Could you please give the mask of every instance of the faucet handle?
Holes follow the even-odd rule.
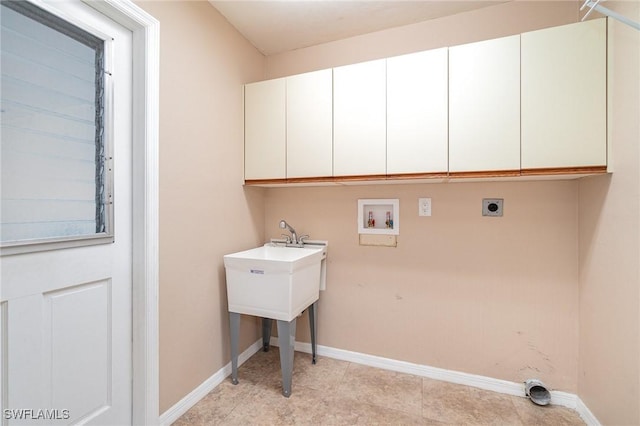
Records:
[[[291,237],[289,235],[285,234],[281,234],[282,237],[285,238],[287,244],[290,244],[291,242]]]
[[[304,240],[309,238],[309,235],[303,235],[298,238],[299,245],[300,244],[304,244]]]

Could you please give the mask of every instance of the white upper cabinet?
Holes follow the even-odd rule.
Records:
[[[285,79],[281,78],[245,85],[245,179],[269,179],[286,178],[286,169],[285,92]]]
[[[437,177],[447,173],[453,177],[490,177],[545,174],[557,175],[601,173],[607,170],[607,28],[606,18],[588,21],[490,40],[361,63],[245,85],[245,179],[253,184],[289,183],[288,179],[313,182],[381,179]]]
[[[606,19],[599,19],[526,33],[522,34],[522,169],[603,166],[607,164],[606,129]]]
[[[438,49],[390,58],[387,62],[387,174],[447,172],[448,138],[447,48]]]
[[[385,59],[334,68],[334,170],[333,175],[338,176],[386,174],[386,72]]]
[[[332,69],[318,71],[294,76],[286,77],[286,148],[287,178],[306,177],[324,177],[332,175],[333,150],[332,119]]]
[[[455,172],[520,170],[520,35],[452,47],[449,51],[449,172]]]

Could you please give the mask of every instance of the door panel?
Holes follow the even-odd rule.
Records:
[[[448,61],[448,50],[444,48],[394,57],[387,59],[387,174],[447,172],[448,164]]]
[[[486,171],[519,171],[520,167],[520,35],[507,37],[451,47],[449,53],[449,172]]]
[[[318,71],[297,75],[286,78],[286,178],[332,176],[333,161],[332,156],[333,151],[332,90],[332,73],[330,69]]]
[[[522,34],[522,169],[596,166],[607,165],[607,60],[606,19],[597,19]]]
[[[50,407],[66,407],[80,419],[89,419],[95,417],[107,409],[111,404],[111,376],[112,330],[111,289],[112,279],[106,279],[101,281],[68,288],[45,294],[43,302],[43,352],[50,353],[51,357],[45,357],[44,376],[50,380],[47,392],[51,399],[49,403]],[[78,341],[83,347],[78,347]]]
[[[245,85],[245,179],[265,179],[286,178],[286,87],[284,78],[272,80]]]
[[[334,68],[334,176],[386,174],[386,60],[383,59]]]
[[[110,54],[106,62],[113,84],[112,110],[105,132],[109,132],[113,151],[114,194],[113,203],[114,243],[3,256],[0,260],[1,335],[3,407],[15,413],[9,419],[3,412],[3,424],[74,424],[80,422],[89,424],[122,425],[131,423],[132,385],[131,348],[132,334],[132,96],[132,34],[81,1],[40,3],[45,9],[108,41]]]

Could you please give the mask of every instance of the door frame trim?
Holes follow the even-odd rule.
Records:
[[[82,0],[83,2],[132,31],[133,35],[133,225],[132,330],[132,425],[157,425],[159,420],[159,326],[158,300],[159,290],[159,74],[160,22],[130,0]]]

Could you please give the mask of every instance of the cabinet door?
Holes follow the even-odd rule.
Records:
[[[390,58],[387,61],[387,174],[446,172],[448,159],[448,136],[447,49],[444,48]]]
[[[264,179],[285,178],[286,143],[285,138],[285,78],[255,83],[245,85],[245,179]]]
[[[520,170],[520,35],[508,37],[453,47],[449,49],[449,121],[449,172]]]
[[[332,116],[332,69],[317,71],[286,78],[286,113],[287,141],[286,146],[287,178],[332,176],[333,153]]]
[[[599,19],[522,34],[522,169],[606,165],[606,19]]]
[[[341,67],[334,69],[334,176],[386,174],[386,117],[385,60],[378,60]]]

